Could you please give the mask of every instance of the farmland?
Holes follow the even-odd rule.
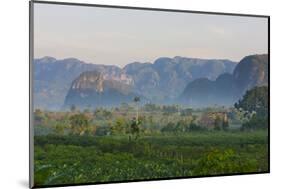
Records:
[[[102,109],[80,111],[74,108],[70,111],[64,112],[50,112],[38,110],[34,112],[35,126],[34,150],[35,166],[35,186],[50,185],[89,183],[96,183],[171,178],[243,173],[268,172],[268,126],[255,129],[243,129],[243,121],[251,118],[232,108],[187,109],[174,106],[159,107],[151,105],[140,106],[136,121],[136,110],[130,105],[124,105],[118,108]],[[203,115],[221,115],[224,111],[228,120],[223,120],[216,116],[213,121],[202,119]],[[215,126],[210,126],[211,122]]]

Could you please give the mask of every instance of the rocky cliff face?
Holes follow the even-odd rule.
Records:
[[[99,93],[103,92],[104,82],[103,76],[101,73],[94,71],[90,72],[90,71],[86,72],[83,72],[78,78],[74,80],[71,86],[71,90],[80,90],[78,91],[87,90],[94,90]]]
[[[84,72],[73,81],[69,90],[66,96],[64,104],[64,108],[68,108],[74,105],[79,108],[94,108],[107,106],[109,107],[119,105],[124,102],[131,102],[135,94],[131,90],[131,85],[112,79],[106,79],[102,73],[95,71],[88,71]]]

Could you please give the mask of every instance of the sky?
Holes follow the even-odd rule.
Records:
[[[58,59],[71,58],[76,58],[89,63],[115,65],[122,67],[129,63],[136,62],[151,62],[160,57],[173,57],[178,56],[199,58],[218,59],[227,59],[235,61],[239,61],[247,55],[267,53],[268,45],[268,27],[267,18],[218,15],[186,13],[125,9],[92,7],[61,5],[35,3],[34,10],[34,54],[35,58],[40,58],[46,56],[51,56]]]

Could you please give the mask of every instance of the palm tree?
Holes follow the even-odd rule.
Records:
[[[140,101],[140,97],[136,96],[135,98],[134,96],[134,101],[136,105],[136,122],[138,125],[138,102]]]

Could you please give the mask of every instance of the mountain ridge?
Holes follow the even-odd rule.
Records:
[[[233,74],[220,74],[214,82],[206,78],[200,79],[195,80],[188,84],[179,98],[179,102],[193,106],[209,106],[217,104],[224,105],[232,105],[243,96],[246,91],[254,87],[259,86],[268,85],[268,54],[262,54],[258,55],[250,55],[245,57],[238,63],[233,72]]]
[[[133,86],[135,92],[141,94],[158,103],[170,101],[183,91],[186,85],[190,82],[205,75],[210,79],[215,79],[220,73],[232,73],[237,63],[227,60],[199,59],[176,56],[173,58],[162,57],[158,58],[152,63],[133,62],[128,64],[122,68],[114,65],[104,65],[88,63],[75,58],[56,59],[52,57],[48,56],[33,61],[35,101],[36,108],[51,109],[58,109],[62,106],[66,95],[73,80],[79,76],[82,72],[95,70],[103,74],[106,79],[119,81]]]

